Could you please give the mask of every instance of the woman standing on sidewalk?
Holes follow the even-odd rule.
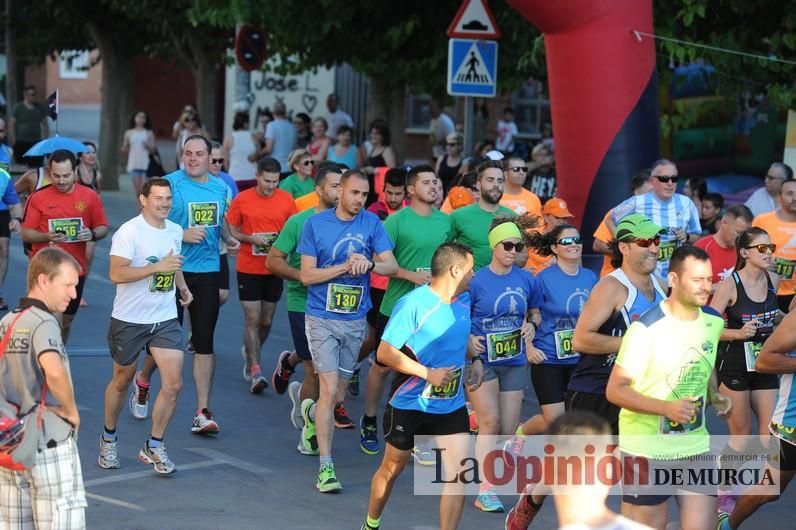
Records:
[[[146,178],[146,174],[149,163],[149,155],[156,151],[155,138],[149,116],[145,111],[139,110],[132,115],[130,121],[130,128],[125,132],[121,149],[123,156],[127,155],[127,172],[132,179],[134,193],[137,200]]]

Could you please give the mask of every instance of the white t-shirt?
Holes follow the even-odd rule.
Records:
[[[745,204],[752,212],[755,217],[776,210],[777,206],[775,201],[764,187],[755,190],[745,203]]]
[[[134,282],[118,284],[111,317],[124,322],[138,324],[153,324],[177,318],[175,295],[176,283],[174,274],[157,274]],[[167,219],[165,228],[159,229],[146,222],[142,215],[138,216],[124,223],[113,236],[110,254],[131,260],[131,267],[142,267],[148,264],[157,263],[171,251],[177,256],[181,252],[183,232],[182,227]]]
[[[280,163],[282,172],[289,171],[288,159],[289,155],[295,148],[297,137],[296,129],[292,123],[286,119],[278,118],[268,123],[266,127],[265,138],[273,140],[271,156]]]
[[[333,142],[336,138],[339,127],[343,125],[347,125],[353,129],[354,125],[351,116],[347,113],[339,109],[332,113],[327,113],[325,117],[328,127],[326,134]]]
[[[560,527],[559,530],[653,530],[649,527],[618,515],[615,521],[607,525],[596,527],[583,524],[576,524]]]
[[[505,153],[509,153],[513,152],[515,138],[518,133],[518,129],[516,123],[513,121],[506,122],[508,121],[499,120],[497,123],[497,129],[498,137],[495,145],[496,149]]]
[[[441,157],[445,155],[445,149],[444,144],[447,136],[455,131],[455,125],[450,116],[443,112],[441,112],[437,117],[432,119],[431,124],[431,130],[434,136],[433,154],[437,158]]]

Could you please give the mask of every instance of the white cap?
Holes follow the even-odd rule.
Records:
[[[504,159],[504,157],[503,153],[497,150],[492,150],[486,153],[486,158],[487,158],[494,161],[499,161]]]

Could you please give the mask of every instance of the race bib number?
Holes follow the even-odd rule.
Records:
[[[794,273],[794,266],[796,265],[796,261],[782,258],[775,256],[773,265],[774,271],[781,279],[787,280],[792,278]]]
[[[188,204],[189,210],[189,227],[206,227],[210,228],[219,226],[219,203],[214,201],[212,202],[191,202]]]
[[[671,420],[664,416],[660,416],[659,430],[659,434],[666,435],[672,435],[685,434],[700,429],[704,423],[705,399],[701,397],[696,401],[697,408],[690,422],[686,423],[679,423]]]
[[[65,242],[69,243],[78,242],[77,237],[79,233],[83,228],[83,222],[82,218],[63,218],[59,219],[49,219],[48,222],[49,231],[63,234],[66,238]]]
[[[516,357],[521,354],[521,331],[518,329],[505,332],[487,334],[487,348],[488,358],[490,362],[502,361]]]
[[[556,349],[556,355],[558,359],[566,359],[579,356],[579,353],[574,351],[572,345],[572,338],[575,330],[570,329],[568,330],[559,330],[554,333],[554,337]]]
[[[267,233],[256,233],[251,235],[258,237],[262,237],[266,240],[266,245],[252,245],[252,256],[267,256],[272,246],[278,235],[278,232],[269,232]]]
[[[762,342],[745,341],[744,344],[744,352],[745,356],[746,368],[747,372],[754,372],[757,370],[755,368],[756,362],[762,348]]]
[[[452,372],[452,377],[449,383],[444,386],[434,386],[427,382],[422,393],[422,397],[430,399],[453,399],[458,395],[461,384],[463,372],[463,367],[460,367]]]
[[[175,281],[175,275],[174,271],[169,273],[155,273],[151,278],[149,287],[149,291],[155,293],[166,293],[174,291]]]
[[[775,422],[771,422],[769,428],[771,434],[791,444],[796,445],[796,428],[783,425]]]
[[[677,240],[665,241],[667,242],[661,241],[659,246],[659,250],[658,261],[662,261],[666,262],[670,261],[672,255],[674,251],[677,247]]]
[[[343,314],[352,314],[358,311],[362,300],[364,289],[362,286],[355,286],[342,284],[330,283],[327,290],[326,310],[331,312]]]

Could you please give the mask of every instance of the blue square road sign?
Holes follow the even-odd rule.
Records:
[[[496,93],[498,45],[496,41],[489,41],[470,39],[449,39],[447,90],[449,95],[458,96],[494,97]]]

